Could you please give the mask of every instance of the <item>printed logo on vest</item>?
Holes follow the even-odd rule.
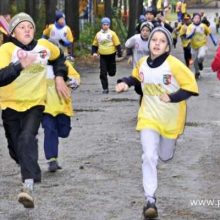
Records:
[[[167,74],[163,75],[163,82],[166,86],[167,85],[171,84],[171,75],[170,74]]]

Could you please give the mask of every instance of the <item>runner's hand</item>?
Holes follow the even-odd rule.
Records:
[[[64,77],[58,76],[56,76],[55,79],[56,89],[58,94],[60,98],[62,98],[66,99],[66,100],[70,98],[71,92],[67,85],[66,84],[63,78]]]
[[[161,101],[165,102],[166,103],[170,102],[170,96],[169,98],[168,94],[165,93],[163,94],[159,97]]]
[[[36,54],[28,53],[27,51],[23,51],[23,50],[19,52],[18,53],[19,62],[20,62],[22,67],[25,68],[33,64],[35,61],[37,57],[37,55]]]
[[[97,53],[93,53],[93,57],[96,58],[99,56]]]
[[[118,83],[115,87],[116,92],[120,93],[121,92],[127,91],[128,89],[128,85],[124,82],[120,82],[122,83]]]

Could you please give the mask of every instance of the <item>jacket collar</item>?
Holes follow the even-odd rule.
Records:
[[[166,59],[169,55],[169,53],[167,52],[158,57],[153,60],[152,60],[150,56],[147,58],[147,63],[151,68],[155,68],[160,66]]]
[[[36,45],[37,45],[37,41],[34,39],[27,45],[22,44],[22,43],[15,38],[14,37],[10,37],[9,41],[13,43],[17,46],[23,49],[24,50],[29,51],[33,50]]]

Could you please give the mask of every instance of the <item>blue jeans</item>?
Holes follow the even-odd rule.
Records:
[[[58,153],[59,137],[64,138],[68,137],[71,129],[71,125],[70,127],[71,122],[70,117],[64,114],[60,114],[56,116],[55,117],[49,114],[43,114],[42,125],[42,126],[44,130],[44,150],[46,159],[48,160],[52,158],[58,158]]]

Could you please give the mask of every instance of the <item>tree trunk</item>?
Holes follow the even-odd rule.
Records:
[[[45,0],[45,4],[46,18],[46,25],[53,23],[54,23],[55,19],[55,14],[56,10],[57,0]]]
[[[118,6],[118,0],[114,0],[113,3],[113,8],[117,8]]]
[[[75,39],[79,40],[79,1],[77,0],[65,0],[65,6],[66,22],[67,24],[71,29]]]
[[[119,18],[122,18],[122,0],[119,0]]]
[[[137,9],[136,5],[137,5],[136,1],[132,0],[129,0],[129,23],[128,34],[127,38],[129,38],[133,35],[135,34],[136,19],[137,15]]]
[[[138,8],[137,13],[137,17],[138,19],[140,15],[143,14],[143,0],[137,0],[138,5],[137,6],[137,10]]]
[[[105,16],[111,18],[112,16],[112,15],[111,0],[105,0],[104,2],[104,6]]]
[[[10,12],[8,8],[9,8],[9,1],[7,0],[0,0],[0,15],[5,15],[10,13],[8,12]]]
[[[77,0],[65,0],[65,6],[66,22],[67,24],[70,28],[74,37],[74,41],[80,40],[79,39],[79,1]],[[73,45],[71,49],[70,47],[70,54],[73,55],[74,53],[74,48]]]
[[[156,4],[157,6],[157,0],[152,0],[152,5],[151,6],[156,9],[157,8]]]
[[[128,13],[127,4],[127,0],[123,0],[124,9],[123,13],[122,18],[124,25],[128,26]],[[122,0],[120,0],[120,3],[122,7]]]
[[[38,14],[39,10],[38,11],[39,7],[39,0],[33,0],[31,1],[25,1],[25,7],[26,11],[25,9],[26,13],[27,13],[32,17],[34,21],[38,21],[37,20],[39,16]]]

